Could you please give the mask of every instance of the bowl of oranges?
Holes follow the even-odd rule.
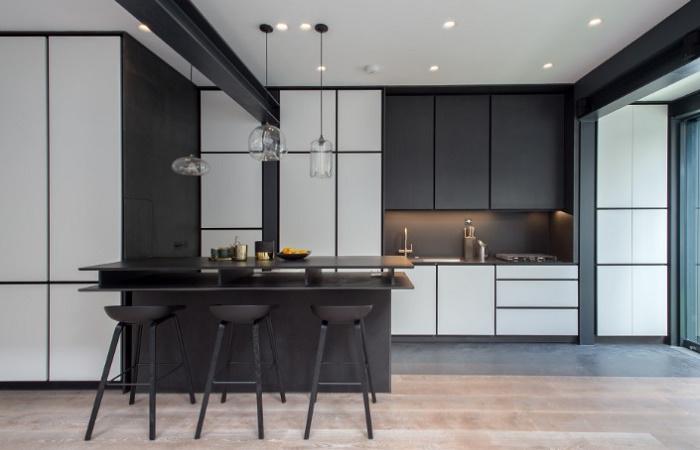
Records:
[[[277,255],[280,259],[291,261],[297,261],[302,260],[308,256],[312,252],[304,249],[297,249],[294,247],[284,247]]]

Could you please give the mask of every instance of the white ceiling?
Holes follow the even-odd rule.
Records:
[[[690,0],[331,0],[191,0],[261,82],[265,83],[265,36],[257,27],[262,23],[289,23],[289,31],[274,31],[269,37],[269,86],[314,86],[318,84],[319,36],[315,31],[300,31],[301,22],[328,24],[329,32],[324,35],[324,84],[338,86],[367,85],[452,85],[574,83],[685,4]],[[189,64],[156,36],[138,31],[138,22],[113,0],[0,0],[0,31],[126,31],[144,44],[185,75],[189,77]],[[362,70],[366,64],[378,64],[381,72],[369,76]],[[457,21],[457,27],[445,31],[441,25],[447,20]],[[588,27],[588,21],[597,16],[604,20],[598,27]],[[211,84],[196,72],[193,80],[200,85]],[[541,67],[548,62],[554,63],[554,68],[545,70]],[[433,64],[441,67],[436,73],[427,69]]]

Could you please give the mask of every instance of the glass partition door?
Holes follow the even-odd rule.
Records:
[[[696,117],[681,123],[681,181],[680,198],[681,202],[680,233],[680,249],[681,267],[680,271],[681,321],[681,337],[684,346],[700,352],[700,325],[698,313],[700,309],[700,160],[700,118]]]

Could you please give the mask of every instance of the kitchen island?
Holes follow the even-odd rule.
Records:
[[[189,360],[196,389],[202,392],[218,321],[209,313],[208,306],[214,304],[275,304],[280,306],[271,312],[285,384],[289,391],[310,391],[311,381],[320,323],[310,310],[312,304],[345,305],[370,304],[374,307],[365,321],[368,344],[368,352],[375,389],[380,392],[391,392],[391,290],[414,288],[406,273],[396,271],[414,268],[412,262],[401,256],[344,256],[334,257],[310,256],[301,261],[259,260],[250,257],[245,261],[213,261],[208,258],[187,257],[137,259],[81,268],[99,273],[99,284],[82,289],[83,292],[108,291],[122,292],[122,305],[162,304],[183,304],[187,308],[179,313]],[[352,333],[340,333],[334,329],[328,336],[326,360],[354,360]],[[163,326],[161,341],[163,359],[177,360],[177,350],[174,345],[174,332]],[[328,379],[350,381],[355,378],[355,370],[330,366],[324,372]],[[235,349],[250,355],[250,330],[237,326]],[[176,376],[163,379],[165,389],[177,389],[185,384]],[[274,371],[265,371],[263,379],[264,389],[275,390]],[[131,360],[132,346],[128,340],[122,352],[125,361]],[[252,379],[252,367],[243,367],[239,379]],[[265,332],[261,346],[265,360],[268,348]]]

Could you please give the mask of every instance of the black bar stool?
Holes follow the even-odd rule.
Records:
[[[376,404],[376,397],[372,383],[369,363],[367,353],[364,324],[364,319],[372,309],[372,305],[345,306],[313,305],[311,308],[313,312],[321,321],[320,335],[316,359],[304,440],[309,438],[310,430],[314,407],[317,397],[319,385],[360,385],[362,389],[368,438],[372,440],[373,436],[368,396],[368,385],[372,395],[372,402]],[[355,332],[356,341],[357,361],[349,364],[354,364],[360,368],[359,382],[320,382],[320,376],[321,366],[325,364],[348,364],[341,362],[327,362],[323,360],[328,323],[353,324]]]
[[[279,360],[270,313],[278,305],[215,305],[210,307],[212,314],[220,320],[213,351],[199,418],[195,435],[195,440],[200,438],[209,398],[213,384],[223,385],[221,400],[223,404],[226,400],[226,386],[234,384],[255,384],[256,388],[258,434],[259,440],[264,438],[261,372],[261,364],[272,364],[275,368],[280,395],[282,403],[286,402],[284,387],[279,366]],[[251,323],[254,359],[255,381],[229,381],[231,375],[229,370],[232,365],[249,364],[251,362],[233,361],[233,343],[235,335],[235,325],[250,324]],[[259,324],[265,319],[273,359],[272,363],[261,363],[260,353]],[[217,365],[225,331],[228,325],[231,325],[231,334],[226,364],[217,373]],[[225,371],[227,372],[226,380],[216,379]]]
[[[168,305],[170,306],[106,306],[105,310],[108,316],[118,322],[115,328],[109,349],[85,436],[85,440],[90,440],[104,391],[106,386],[131,387],[130,392],[129,404],[134,404],[136,386],[149,386],[149,440],[155,440],[155,430],[156,382],[182,367],[185,369],[191,403],[195,404],[194,390],[190,370],[185,351],[179,321],[174,312],[184,308],[184,306]],[[177,334],[182,359],[181,363],[156,363],[156,333],[158,326],[168,320],[172,320]],[[115,377],[108,380],[109,373],[118,342],[126,327],[138,325],[135,363]],[[142,336],[146,331],[143,326],[148,323],[149,363],[140,363],[140,355]],[[138,367],[147,365],[150,369],[148,382],[138,383]],[[169,371],[159,377],[156,376],[156,367],[164,365],[175,366]],[[133,382],[128,382],[123,378],[131,372]],[[114,381],[119,377],[122,381]]]

